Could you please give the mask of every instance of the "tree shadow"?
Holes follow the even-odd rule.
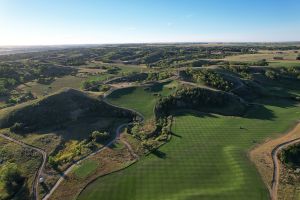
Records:
[[[275,116],[274,112],[266,107],[264,106],[266,105],[258,104],[251,104],[246,113],[242,116],[240,117],[251,119],[271,120],[273,120],[275,118]]]
[[[47,193],[49,192],[49,187],[43,182],[42,181],[41,185],[44,191]]]
[[[204,117],[218,118],[218,116],[212,113],[208,113],[195,110],[189,109],[181,109],[179,110],[175,110],[171,111],[171,114],[175,116],[185,116],[187,114],[197,117],[206,118]]]
[[[132,93],[138,88],[134,87],[127,87],[129,88],[125,88],[123,89],[117,90],[113,92],[109,95],[109,98],[114,99],[118,99],[122,97],[123,95],[127,95]]]
[[[178,138],[182,138],[182,136],[175,133],[171,131],[171,135],[177,137]]]
[[[161,159],[166,159],[167,156],[166,153],[163,152],[158,149],[154,150],[150,153]]]

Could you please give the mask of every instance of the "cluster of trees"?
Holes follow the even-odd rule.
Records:
[[[269,63],[268,63],[266,59],[261,59],[261,60],[249,62],[233,61],[231,61],[227,63],[224,64],[236,66],[242,66],[240,65],[245,66],[268,66]]]
[[[241,115],[246,111],[247,105],[236,96],[225,92],[221,92],[200,88],[184,88],[179,90],[173,95],[166,97],[160,99],[156,105],[155,110],[157,116],[167,116],[173,113],[170,113],[177,109],[191,109],[204,112],[212,112],[225,115]]]
[[[288,166],[294,168],[299,168],[300,166],[300,145],[298,144],[296,144],[288,147],[281,152],[280,157],[281,161],[287,165]]]
[[[265,72],[265,76],[273,80],[281,78],[290,78],[299,79],[300,81],[300,68],[298,67],[280,67],[282,68],[270,69],[266,69]]]
[[[149,72],[147,78],[148,81],[154,81],[163,80],[171,77],[172,75],[172,73],[167,71],[164,71],[160,72]]]
[[[109,85],[103,84],[102,85],[103,81],[102,80],[92,79],[91,80],[87,80],[82,82],[81,84],[81,88],[87,91],[100,92],[104,92],[108,91],[111,87]]]
[[[252,73],[251,75],[250,67],[246,65],[235,66],[231,65],[226,65],[222,66],[222,68],[228,71],[235,73],[239,75],[243,78],[245,79],[252,80],[253,78]]]
[[[0,96],[9,95],[9,91],[10,91],[16,86],[23,83],[37,79],[39,83],[47,83],[52,80],[56,77],[67,75],[74,73],[76,70],[72,68],[66,67],[62,67],[51,64],[39,63],[27,61],[28,62],[22,61],[9,61],[5,62],[0,62]]]
[[[4,186],[4,189],[7,194],[7,199],[9,199],[15,195],[22,187],[24,183],[25,179],[22,175],[21,172],[16,164],[8,162],[1,166],[0,171],[0,184]]]
[[[110,138],[110,134],[109,133],[105,131],[103,132],[97,131],[93,131],[90,136],[90,139],[91,141],[99,143],[107,141]]]
[[[11,104],[9,105],[13,105],[24,102],[35,99],[36,98],[30,91],[23,94],[20,94],[16,96],[12,96],[8,99],[6,103]]]
[[[274,80],[277,79],[278,75],[279,74],[274,71],[274,70],[269,69],[265,71],[265,76],[270,79]]]
[[[185,79],[188,79],[194,81],[194,82],[203,83],[206,85],[225,91],[229,91],[234,85],[233,83],[227,80],[226,80],[219,74],[218,73],[211,70],[205,69],[198,70],[186,69],[188,70],[181,71],[180,75]]]
[[[128,130],[130,134],[131,134],[136,138],[143,142],[141,142],[143,149],[148,150],[146,151],[151,151],[155,149],[161,144],[169,140],[171,132],[172,119],[172,115],[167,117],[164,116],[159,118],[154,122],[154,121],[143,124],[139,122],[137,122]],[[153,123],[150,126],[153,126],[149,129],[149,123]]]

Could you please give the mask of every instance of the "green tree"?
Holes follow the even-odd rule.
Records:
[[[11,196],[17,192],[22,186],[24,181],[24,177],[22,177],[21,173],[18,168],[16,164],[14,163],[6,162],[8,163],[4,164],[0,170],[0,179],[1,181],[4,185],[4,187],[8,195]]]
[[[108,140],[110,138],[110,134],[107,132],[93,131],[91,135],[92,141],[97,142],[102,142]]]

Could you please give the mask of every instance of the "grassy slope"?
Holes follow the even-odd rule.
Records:
[[[159,158],[152,154],[137,164],[121,172],[100,179],[88,186],[78,199],[113,199],[117,200],[136,199],[150,200],[159,199],[171,200],[186,199],[268,199],[268,193],[253,165],[249,161],[246,156],[246,152],[254,143],[254,141],[261,141],[267,137],[274,136],[278,133],[283,132],[290,126],[292,122],[299,118],[300,107],[289,106],[287,102],[272,102],[273,106],[269,105],[263,110],[257,110],[250,112],[248,117],[259,116],[263,119],[238,118],[218,116],[219,115],[197,117],[189,114],[182,115],[176,117],[173,131],[181,137],[174,136],[170,143],[159,149],[162,153],[166,155],[165,159]],[[118,193],[114,191],[118,188]],[[244,128],[240,130],[240,126]]]
[[[121,106],[125,108],[130,108],[135,110],[143,114],[146,120],[152,118],[153,116],[153,110],[158,97],[152,94],[157,93],[161,93],[161,95],[165,96],[175,91],[174,89],[168,89],[170,88],[177,87],[177,83],[175,82],[167,82],[169,83],[162,84],[155,86],[152,87],[152,92],[148,91],[143,87],[136,87],[128,88],[117,90],[110,95],[108,97],[109,102],[116,105]]]

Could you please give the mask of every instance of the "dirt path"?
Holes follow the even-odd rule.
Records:
[[[0,134],[0,138],[1,137],[19,145],[23,147],[29,148],[42,154],[43,158],[43,160],[34,178],[34,181],[32,187],[32,192],[34,196],[33,197],[34,199],[38,199],[38,193],[39,179],[41,176],[47,160],[47,153],[43,150],[37,147],[27,144],[23,142],[10,137],[2,134]]]
[[[300,138],[299,138],[289,141],[285,142],[278,145],[272,150],[272,156],[274,168],[273,175],[272,185],[271,192],[271,196],[272,200],[277,200],[277,194],[279,182],[280,176],[280,162],[278,159],[278,153],[285,148],[289,146],[300,142]]]
[[[280,162],[278,159],[278,153],[283,149],[290,145],[300,142],[300,125],[299,120],[293,127],[284,134],[279,136],[279,137],[274,139],[270,139],[263,143],[253,148],[249,153],[250,159],[254,163],[262,178],[269,191],[271,199],[276,200],[278,195],[277,193],[278,191],[280,176]]]
[[[65,170],[59,179],[51,189],[47,195],[42,199],[45,200],[46,200],[50,198],[50,197],[55,191],[59,186],[64,179],[65,181],[65,177],[71,172],[73,168],[81,163],[85,160],[98,153],[102,151],[107,147],[111,146],[119,137],[121,133],[122,128],[123,128],[128,125],[127,123],[119,126],[116,130],[116,135],[114,139],[112,140],[107,144],[96,151],[92,153],[87,155],[88,156],[83,157],[79,160],[77,161]]]

